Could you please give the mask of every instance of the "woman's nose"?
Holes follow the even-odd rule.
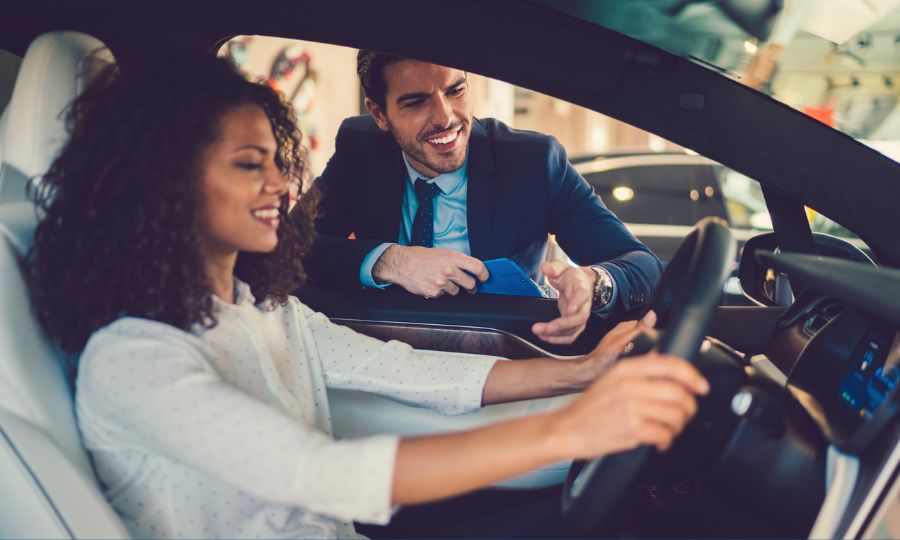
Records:
[[[268,176],[263,187],[264,192],[268,194],[283,195],[289,190],[289,183],[282,172],[276,167],[272,171]]]

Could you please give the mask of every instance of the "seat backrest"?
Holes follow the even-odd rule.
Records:
[[[63,360],[57,351],[45,337],[31,310],[26,283],[21,272],[21,261],[30,244],[36,220],[34,207],[30,202],[0,204],[0,408],[16,414],[52,435],[62,449],[71,456],[74,464],[86,473],[91,473],[91,467],[82,449],[72,410],[72,391]]]
[[[0,199],[0,502],[0,538],[72,538],[127,537],[128,533],[100,492],[90,461],[82,446],[74,415],[72,387],[62,356],[46,337],[32,312],[22,264],[30,245],[37,220],[35,206],[29,202],[4,202]],[[4,161],[25,177],[38,176],[46,170],[65,139],[65,131],[59,113],[75,96],[82,85],[67,81],[66,77],[76,78],[83,72],[84,58],[103,45],[97,39],[71,32],[57,32],[38,37],[26,53],[16,86],[5,120]],[[18,106],[38,109],[20,112]]]
[[[67,138],[62,114],[65,108],[82,89],[87,79],[101,63],[113,61],[111,56],[100,41],[90,36],[75,32],[50,32],[37,37],[28,48],[20,66],[10,100],[0,119],[0,147],[3,153],[2,167],[0,171],[0,202],[25,201],[27,180],[45,173]]]
[[[60,354],[46,338],[32,312],[22,270],[22,258],[29,248],[36,219],[35,208],[30,202],[0,204],[0,479],[0,538],[123,538],[129,535],[98,489],[95,475],[81,443],[74,416],[71,386]]]

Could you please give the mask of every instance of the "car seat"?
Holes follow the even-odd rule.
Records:
[[[4,161],[0,199],[0,480],[0,538],[124,538],[130,536],[101,493],[88,457],[81,444],[73,409],[72,386],[61,355],[46,338],[32,312],[21,264],[30,244],[37,219],[35,205],[24,201],[26,180],[44,173],[67,137],[60,113],[83,86],[86,63],[103,44],[90,36],[72,32],[55,32],[39,36],[26,51],[13,94],[0,125],[6,128],[0,135]]]
[[[37,37],[31,44],[22,60],[9,103],[0,117],[0,147],[2,151],[2,167],[0,171],[0,202],[26,201],[26,186],[28,179],[41,175],[47,170],[65,141],[66,135],[63,118],[63,110],[81,90],[88,76],[102,63],[112,61],[112,57],[101,41],[90,36],[73,32],[52,32]]]

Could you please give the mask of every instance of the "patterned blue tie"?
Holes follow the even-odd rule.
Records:
[[[433,247],[434,235],[434,206],[433,201],[437,194],[441,193],[441,189],[435,184],[418,178],[414,184],[414,188],[418,199],[418,208],[412,225],[411,244],[413,246]]]

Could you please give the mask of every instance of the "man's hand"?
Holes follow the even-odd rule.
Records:
[[[547,278],[551,286],[559,292],[558,305],[561,317],[546,323],[537,323],[533,325],[532,330],[537,337],[549,343],[560,344],[571,344],[585,328],[591,309],[593,298],[593,288],[596,277],[594,270],[584,267],[572,267],[561,261],[546,261],[541,264],[541,271]]]
[[[417,246],[407,246],[393,245],[384,252],[373,267],[372,274],[375,281],[395,283],[414,294],[430,298],[438,297],[445,293],[456,295],[462,288],[468,292],[474,292],[478,281],[486,281],[490,274],[480,260],[456,251],[440,248],[428,248]]]

